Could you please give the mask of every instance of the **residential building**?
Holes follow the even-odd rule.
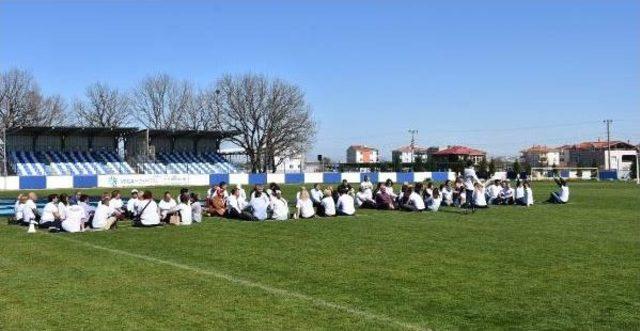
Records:
[[[434,164],[435,164],[438,169],[450,169],[458,167],[468,160],[472,160],[475,165],[486,159],[486,152],[468,147],[464,146],[449,146],[448,148],[437,151],[432,154]]]
[[[375,163],[379,161],[379,151],[375,148],[369,147],[365,145],[352,145],[347,149],[346,156],[346,163]]]
[[[568,151],[569,157],[568,165],[574,167],[590,167],[594,166],[603,169],[613,169],[621,171],[628,171],[635,160],[637,152],[637,147],[629,143],[617,140],[612,140],[609,146],[606,141],[584,142],[570,146],[566,146]]]
[[[539,145],[535,145],[525,150],[521,151],[520,163],[525,163],[533,167],[542,167],[563,166],[565,161],[561,161],[561,148],[551,148],[546,146]]]
[[[416,159],[419,155],[423,161],[426,161],[428,157],[428,149],[423,147],[407,145],[396,149],[392,151],[392,160],[399,159],[401,163],[414,163]]]

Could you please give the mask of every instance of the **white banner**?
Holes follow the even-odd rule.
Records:
[[[129,175],[98,175],[98,187],[107,187],[111,188],[130,187],[161,186],[186,186],[191,185],[190,175],[186,174],[133,174]],[[198,184],[203,185],[200,183],[193,183]]]

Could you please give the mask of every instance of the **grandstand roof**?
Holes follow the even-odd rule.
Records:
[[[216,130],[212,131],[196,130],[183,130],[161,129],[149,129],[149,137],[159,137],[190,138],[211,138],[220,139],[232,137],[237,135],[240,133],[237,131],[224,131]],[[138,131],[141,133],[146,131],[146,129]]]
[[[79,127],[63,126],[57,127],[35,126],[23,126],[19,127],[6,128],[6,135],[43,135],[66,136],[74,135],[87,136],[120,136],[132,134],[140,130],[136,128],[109,128],[87,127]]]

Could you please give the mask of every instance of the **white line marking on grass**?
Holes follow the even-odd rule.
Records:
[[[131,257],[159,264],[171,266],[176,268],[210,276],[243,286],[260,289],[268,293],[309,302],[317,306],[324,307],[344,312],[370,320],[382,322],[409,330],[431,330],[431,329],[392,318],[386,315],[373,313],[324,300],[300,293],[248,280],[225,273],[213,270],[200,268],[154,257],[130,252],[118,249],[110,248],[89,243],[79,240],[72,239],[63,235],[55,235],[55,237],[96,249],[101,250],[115,254]]]

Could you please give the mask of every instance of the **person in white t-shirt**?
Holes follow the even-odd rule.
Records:
[[[364,175],[363,177],[363,181],[360,184],[360,188],[368,189],[371,191],[373,190],[373,184],[370,180],[368,175]]]
[[[253,219],[252,215],[245,210],[246,206],[240,198],[239,195],[239,191],[237,188],[233,188],[230,195],[226,198],[226,217],[233,219],[249,220]],[[260,192],[258,198],[262,198],[262,192]],[[251,199],[256,199],[256,195],[252,194],[253,198]]]
[[[510,205],[514,204],[514,190],[512,189],[508,180],[507,180],[502,183],[502,189],[499,194],[500,204],[506,205]]]
[[[18,223],[23,223],[23,207],[21,201],[22,200],[26,201],[26,196],[22,195],[24,194],[19,194],[14,204],[14,218],[17,224]]]
[[[246,204],[247,197],[246,192],[242,186],[241,184],[237,184],[236,187],[236,188],[238,192],[238,198],[240,202]]]
[[[111,208],[116,210],[120,213],[124,213],[124,203],[123,203],[121,194],[119,190],[115,190],[111,192],[111,197],[110,204]]]
[[[313,186],[309,193],[310,193],[310,197],[314,206],[316,207],[321,204],[321,202],[324,196],[320,184],[317,183],[313,185]]]
[[[71,205],[66,208],[66,218],[62,222],[61,226],[63,231],[73,233],[78,232],[82,232],[85,230],[84,225],[87,220],[87,216],[82,206],[75,204],[77,205]]]
[[[249,202],[249,204],[253,218],[253,220],[257,220],[262,221],[266,220],[269,216],[269,211],[271,200],[270,198],[268,201],[262,198],[263,192],[257,192],[254,196]],[[274,192],[276,191],[271,191]]]
[[[494,180],[496,181],[491,182],[485,187],[486,195],[486,199],[488,204],[499,204],[501,200],[500,199],[500,193],[502,189],[501,182],[499,179]]]
[[[198,223],[202,222],[202,206],[199,200],[199,194],[194,192],[193,191],[190,195],[192,213],[192,217],[194,222]]]
[[[532,191],[531,184],[529,181],[525,181],[523,184],[524,190],[524,196],[525,194],[524,201],[524,205],[526,206],[530,206],[534,204],[533,192]]]
[[[116,217],[115,210],[109,206],[111,198],[108,194],[102,196],[101,203],[97,207],[94,213],[92,224],[92,228],[98,230],[109,230],[115,228],[117,219]]]
[[[407,196],[406,202],[402,206],[403,209],[409,211],[423,211],[425,208],[424,200],[419,194],[414,191],[414,186],[408,185],[405,192],[405,196]]]
[[[375,209],[376,207],[375,201],[373,197],[372,189],[366,186],[360,185],[359,190],[356,194],[356,200],[355,198],[356,203],[359,208],[368,208]]]
[[[157,203],[153,199],[152,192],[147,190],[142,193],[142,199],[138,205],[138,210],[135,212],[139,215],[134,221],[134,226],[139,227],[149,227],[160,226],[162,225],[160,215],[160,211]]]
[[[315,211],[311,200],[309,194],[308,190],[302,190],[297,201],[296,206],[296,211],[293,218],[301,218],[306,219],[315,217]]]
[[[63,193],[59,195],[58,202],[58,212],[60,216],[60,221],[64,221],[66,218],[66,210],[69,205],[68,199],[68,195]]]
[[[191,225],[193,221],[192,214],[192,209],[190,205],[188,204],[190,203],[189,198],[186,194],[182,194],[180,198],[180,204],[177,205],[176,208],[180,216],[181,221],[180,224],[183,225]]]
[[[432,192],[432,195],[426,199],[425,204],[426,205],[426,209],[433,212],[437,212],[443,200],[443,198],[440,192],[440,188],[434,188]]]
[[[474,166],[473,161],[467,159],[466,167],[463,171],[463,183],[465,191],[465,195],[467,198],[466,206],[473,209],[474,205],[472,199],[469,199],[469,197],[472,197],[474,192],[474,183],[480,182],[477,176]]]
[[[289,210],[287,201],[282,196],[282,191],[278,190],[274,192],[274,196],[271,200],[271,208],[272,212],[271,219],[276,220],[287,220],[289,215]]]
[[[317,212],[318,216],[336,216],[336,207],[331,193],[332,192],[327,189],[324,194],[324,198],[322,200]]]
[[[523,184],[520,180],[517,180],[516,185],[516,187],[514,193],[514,200],[516,204],[521,205],[526,205],[525,194],[525,190]]]
[[[161,221],[167,223],[169,222],[169,218],[173,215],[177,213],[177,208],[176,210],[177,205],[176,201],[173,199],[171,193],[168,191],[164,193],[163,198],[158,204],[158,207],[160,211],[161,217]]]
[[[126,213],[127,217],[132,218],[134,218],[136,215],[137,206],[140,201],[139,198],[139,192],[137,189],[133,189],[131,192],[130,198],[128,200],[126,204]]]
[[[21,220],[22,224],[26,226],[36,222],[36,211],[37,209],[31,207],[28,202],[29,202],[28,196],[23,196],[21,199],[19,208],[21,209],[22,216]]]
[[[472,204],[472,210],[476,208],[487,208],[488,206],[486,200],[485,189],[481,183],[477,181],[474,185],[474,190],[472,196],[471,202]]]
[[[48,196],[48,203],[44,206],[42,214],[39,225],[39,227],[44,228],[48,228],[54,225],[54,221],[55,222],[60,220],[60,215],[58,209],[58,194],[52,194]]]
[[[446,180],[444,184],[441,185],[439,189],[441,196],[442,200],[441,205],[450,206],[454,205],[454,192],[451,186],[451,182],[450,180]]]
[[[563,204],[569,202],[569,187],[567,182],[563,178],[559,177],[558,178],[554,177],[555,182],[559,188],[559,191],[553,192],[551,193],[550,198],[546,201],[550,203]]]
[[[346,216],[351,216],[355,215],[355,202],[353,197],[349,193],[346,189],[342,189],[339,193],[341,193],[336,204],[336,211],[337,215]]]

